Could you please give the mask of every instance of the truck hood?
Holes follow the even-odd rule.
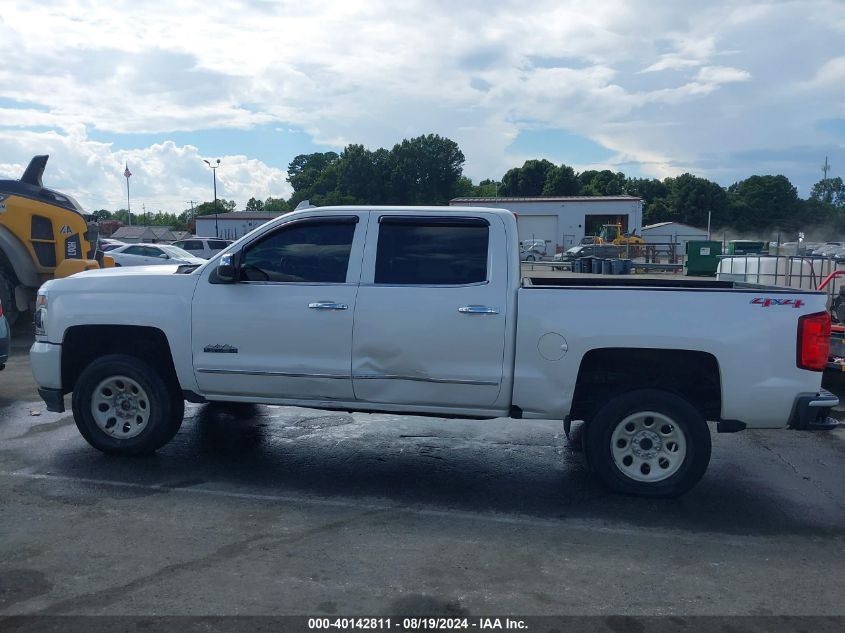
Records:
[[[106,277],[113,278],[117,276],[155,276],[159,277],[177,274],[184,274],[196,269],[197,266],[206,263],[206,260],[198,260],[197,263],[176,265],[127,266],[83,271],[75,274],[70,277],[76,278],[83,277],[87,278],[96,277]]]

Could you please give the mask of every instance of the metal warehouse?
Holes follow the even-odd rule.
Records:
[[[518,228],[520,240],[541,239],[545,241],[547,254],[567,249],[580,243],[584,236],[597,234],[603,224],[622,223],[624,231],[640,233],[642,218],[643,202],[641,198],[630,196],[606,196],[602,197],[511,197],[489,198],[457,198],[450,200],[450,206],[473,206],[505,208],[519,215]]]
[[[676,244],[676,253],[683,255],[686,242],[692,240],[707,240],[709,239],[707,230],[698,228],[685,224],[677,222],[661,222],[642,227],[642,236],[646,243],[659,244]]]

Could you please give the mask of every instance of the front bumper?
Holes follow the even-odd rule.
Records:
[[[39,388],[38,393],[46,405],[47,410],[53,412],[61,413],[65,411],[63,393],[61,389]]]
[[[793,429],[804,430],[829,430],[838,427],[838,421],[829,416],[831,409],[839,404],[839,397],[822,388],[819,392],[811,394],[801,394],[796,398],[790,418],[789,427]]]
[[[7,321],[4,316],[0,316],[0,369],[4,368],[10,352],[10,329]]]

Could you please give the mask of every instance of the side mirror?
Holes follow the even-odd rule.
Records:
[[[216,275],[219,282],[224,283],[235,283],[237,280],[237,264],[235,254],[231,253],[226,253],[221,256],[216,269]]]
[[[169,259],[169,256],[166,254],[165,253],[161,253],[158,257],[162,259]]]

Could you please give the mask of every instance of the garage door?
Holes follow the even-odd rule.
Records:
[[[560,240],[558,233],[558,215],[528,215],[523,212],[519,214],[517,225],[518,229],[519,240],[541,239],[546,242],[546,252],[551,255],[555,253],[555,246]]]

